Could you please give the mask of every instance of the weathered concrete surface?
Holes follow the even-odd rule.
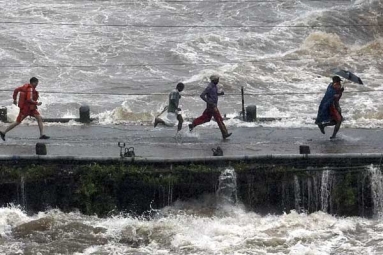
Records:
[[[220,146],[223,150],[225,156],[244,155],[285,154],[299,154],[299,145],[310,145],[311,154],[352,153],[383,153],[383,129],[341,129],[338,140],[333,141],[329,139],[333,129],[328,127],[326,135],[322,135],[318,129],[293,129],[271,128],[229,128],[234,133],[229,140],[222,140],[218,129],[199,127],[191,133],[185,129],[176,137],[175,129],[162,127],[155,129],[151,126],[129,125],[113,125],[109,126],[93,125],[80,125],[76,126],[62,125],[52,125],[46,127],[46,134],[51,136],[50,140],[38,140],[38,127],[34,126],[20,126],[8,133],[6,142],[0,141],[0,155],[35,155],[35,143],[44,141],[47,145],[48,155],[73,156],[119,156],[120,149],[117,145],[118,142],[125,142],[127,146],[134,146],[136,156],[173,158],[188,157],[203,157],[212,155],[211,149]]]
[[[10,203],[19,204],[30,213],[44,211],[47,207],[70,211],[77,209],[86,214],[108,215],[112,211],[118,212],[127,211],[140,214],[152,208],[161,208],[179,200],[197,199],[204,194],[211,194],[215,199],[220,172],[227,167],[233,168],[237,174],[237,184],[238,198],[249,209],[261,214],[282,213],[291,210],[310,212],[325,210],[329,213],[338,215],[371,217],[374,212],[371,180],[374,178],[370,170],[370,164],[381,165],[383,152],[382,130],[362,129],[342,129],[338,140],[330,141],[328,135],[323,135],[316,129],[240,128],[230,129],[234,132],[232,138],[226,141],[222,140],[218,129],[200,127],[191,134],[186,130],[176,139],[174,129],[166,128],[155,129],[149,126],[134,126],[116,125],[112,126],[80,125],[76,126],[56,125],[46,127],[46,133],[53,138],[47,141],[48,156],[35,157],[35,144],[42,141],[38,140],[38,128],[34,126],[21,126],[9,133],[6,142],[1,142],[0,149],[0,188],[3,192],[0,198],[0,207]],[[324,210],[320,194],[324,169],[331,178],[329,205]],[[120,161],[119,156],[120,148],[116,145],[119,141],[135,147],[137,158]],[[312,154],[308,157],[304,155],[297,155],[301,144],[310,145]],[[222,146],[225,157],[212,157],[211,148]],[[201,159],[196,163],[191,160],[197,158]],[[103,157],[101,162],[93,159]],[[216,162],[225,158],[229,160]],[[181,163],[176,160],[182,159]]]

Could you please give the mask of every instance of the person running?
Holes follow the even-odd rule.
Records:
[[[168,126],[174,126],[178,123],[178,130],[179,132],[182,128],[183,120],[181,113],[180,114],[181,110],[179,107],[179,101],[181,97],[180,92],[184,91],[184,84],[182,83],[178,83],[176,87],[169,95],[169,103],[167,108],[167,112],[166,113],[166,108],[163,113],[156,117],[154,122],[154,126],[155,128],[158,124],[162,124]]]
[[[344,89],[341,85],[341,79],[339,76],[335,76],[331,79],[334,81],[330,83],[324,96],[321,102],[318,110],[318,114],[315,122],[318,126],[321,132],[325,134],[325,126],[331,126],[335,125],[334,129],[333,134],[329,139],[335,139],[339,130],[343,119],[339,102],[340,99],[344,90]]]
[[[15,122],[8,126],[4,132],[0,131],[0,136],[3,141],[5,141],[5,135],[11,130],[20,124],[27,116],[31,116],[35,117],[38,123],[39,128],[40,132],[40,139],[49,139],[49,136],[44,135],[43,130],[43,125],[42,118],[40,114],[37,110],[37,106],[39,106],[43,103],[37,101],[39,97],[39,93],[35,90],[38,84],[38,78],[32,77],[29,84],[24,85],[15,89],[13,95],[13,104],[17,105],[20,109],[19,114]],[[18,103],[17,98],[18,94],[20,94]]]
[[[204,90],[200,96],[202,100],[206,102],[207,106],[202,115],[193,121],[189,126],[189,130],[191,131],[197,126],[210,121],[213,116],[221,131],[223,139],[230,137],[232,133],[228,133],[227,129],[224,123],[223,124],[223,119],[217,107],[218,101],[218,96],[224,95],[223,91],[219,93],[218,92],[217,84],[219,83],[219,76],[215,75],[210,76],[210,82],[206,89]]]

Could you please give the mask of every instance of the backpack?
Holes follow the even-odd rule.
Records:
[[[29,84],[25,84],[22,86],[17,88],[16,90],[18,91],[19,95],[18,106],[20,109],[24,107],[25,107],[26,104],[28,104],[27,99],[27,95],[28,89],[32,86]],[[35,101],[37,101],[39,97],[39,93],[35,90],[33,88],[33,92],[32,99]]]
[[[27,92],[30,85],[28,84],[26,84],[22,86],[17,88],[16,90],[17,90],[19,94],[18,105],[18,106],[20,109],[23,108],[27,99]]]

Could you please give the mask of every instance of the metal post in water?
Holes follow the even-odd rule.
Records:
[[[242,115],[243,121],[246,121],[245,109],[244,96],[244,88],[242,85],[241,89],[242,105]]]
[[[257,120],[257,109],[256,105],[250,105],[246,107],[246,121],[251,122],[253,122]]]

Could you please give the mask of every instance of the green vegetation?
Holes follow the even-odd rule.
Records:
[[[334,194],[335,200],[336,205],[340,214],[345,215],[352,215],[355,210],[358,210],[357,206],[358,198],[358,193],[357,186],[358,176],[349,172],[345,174],[347,175],[338,176]]]
[[[58,165],[41,165],[31,164],[26,166],[14,165],[6,165],[2,164],[4,165],[0,165],[0,172],[1,180],[4,182],[16,181],[23,177],[26,179],[33,181],[52,177],[55,175]]]

